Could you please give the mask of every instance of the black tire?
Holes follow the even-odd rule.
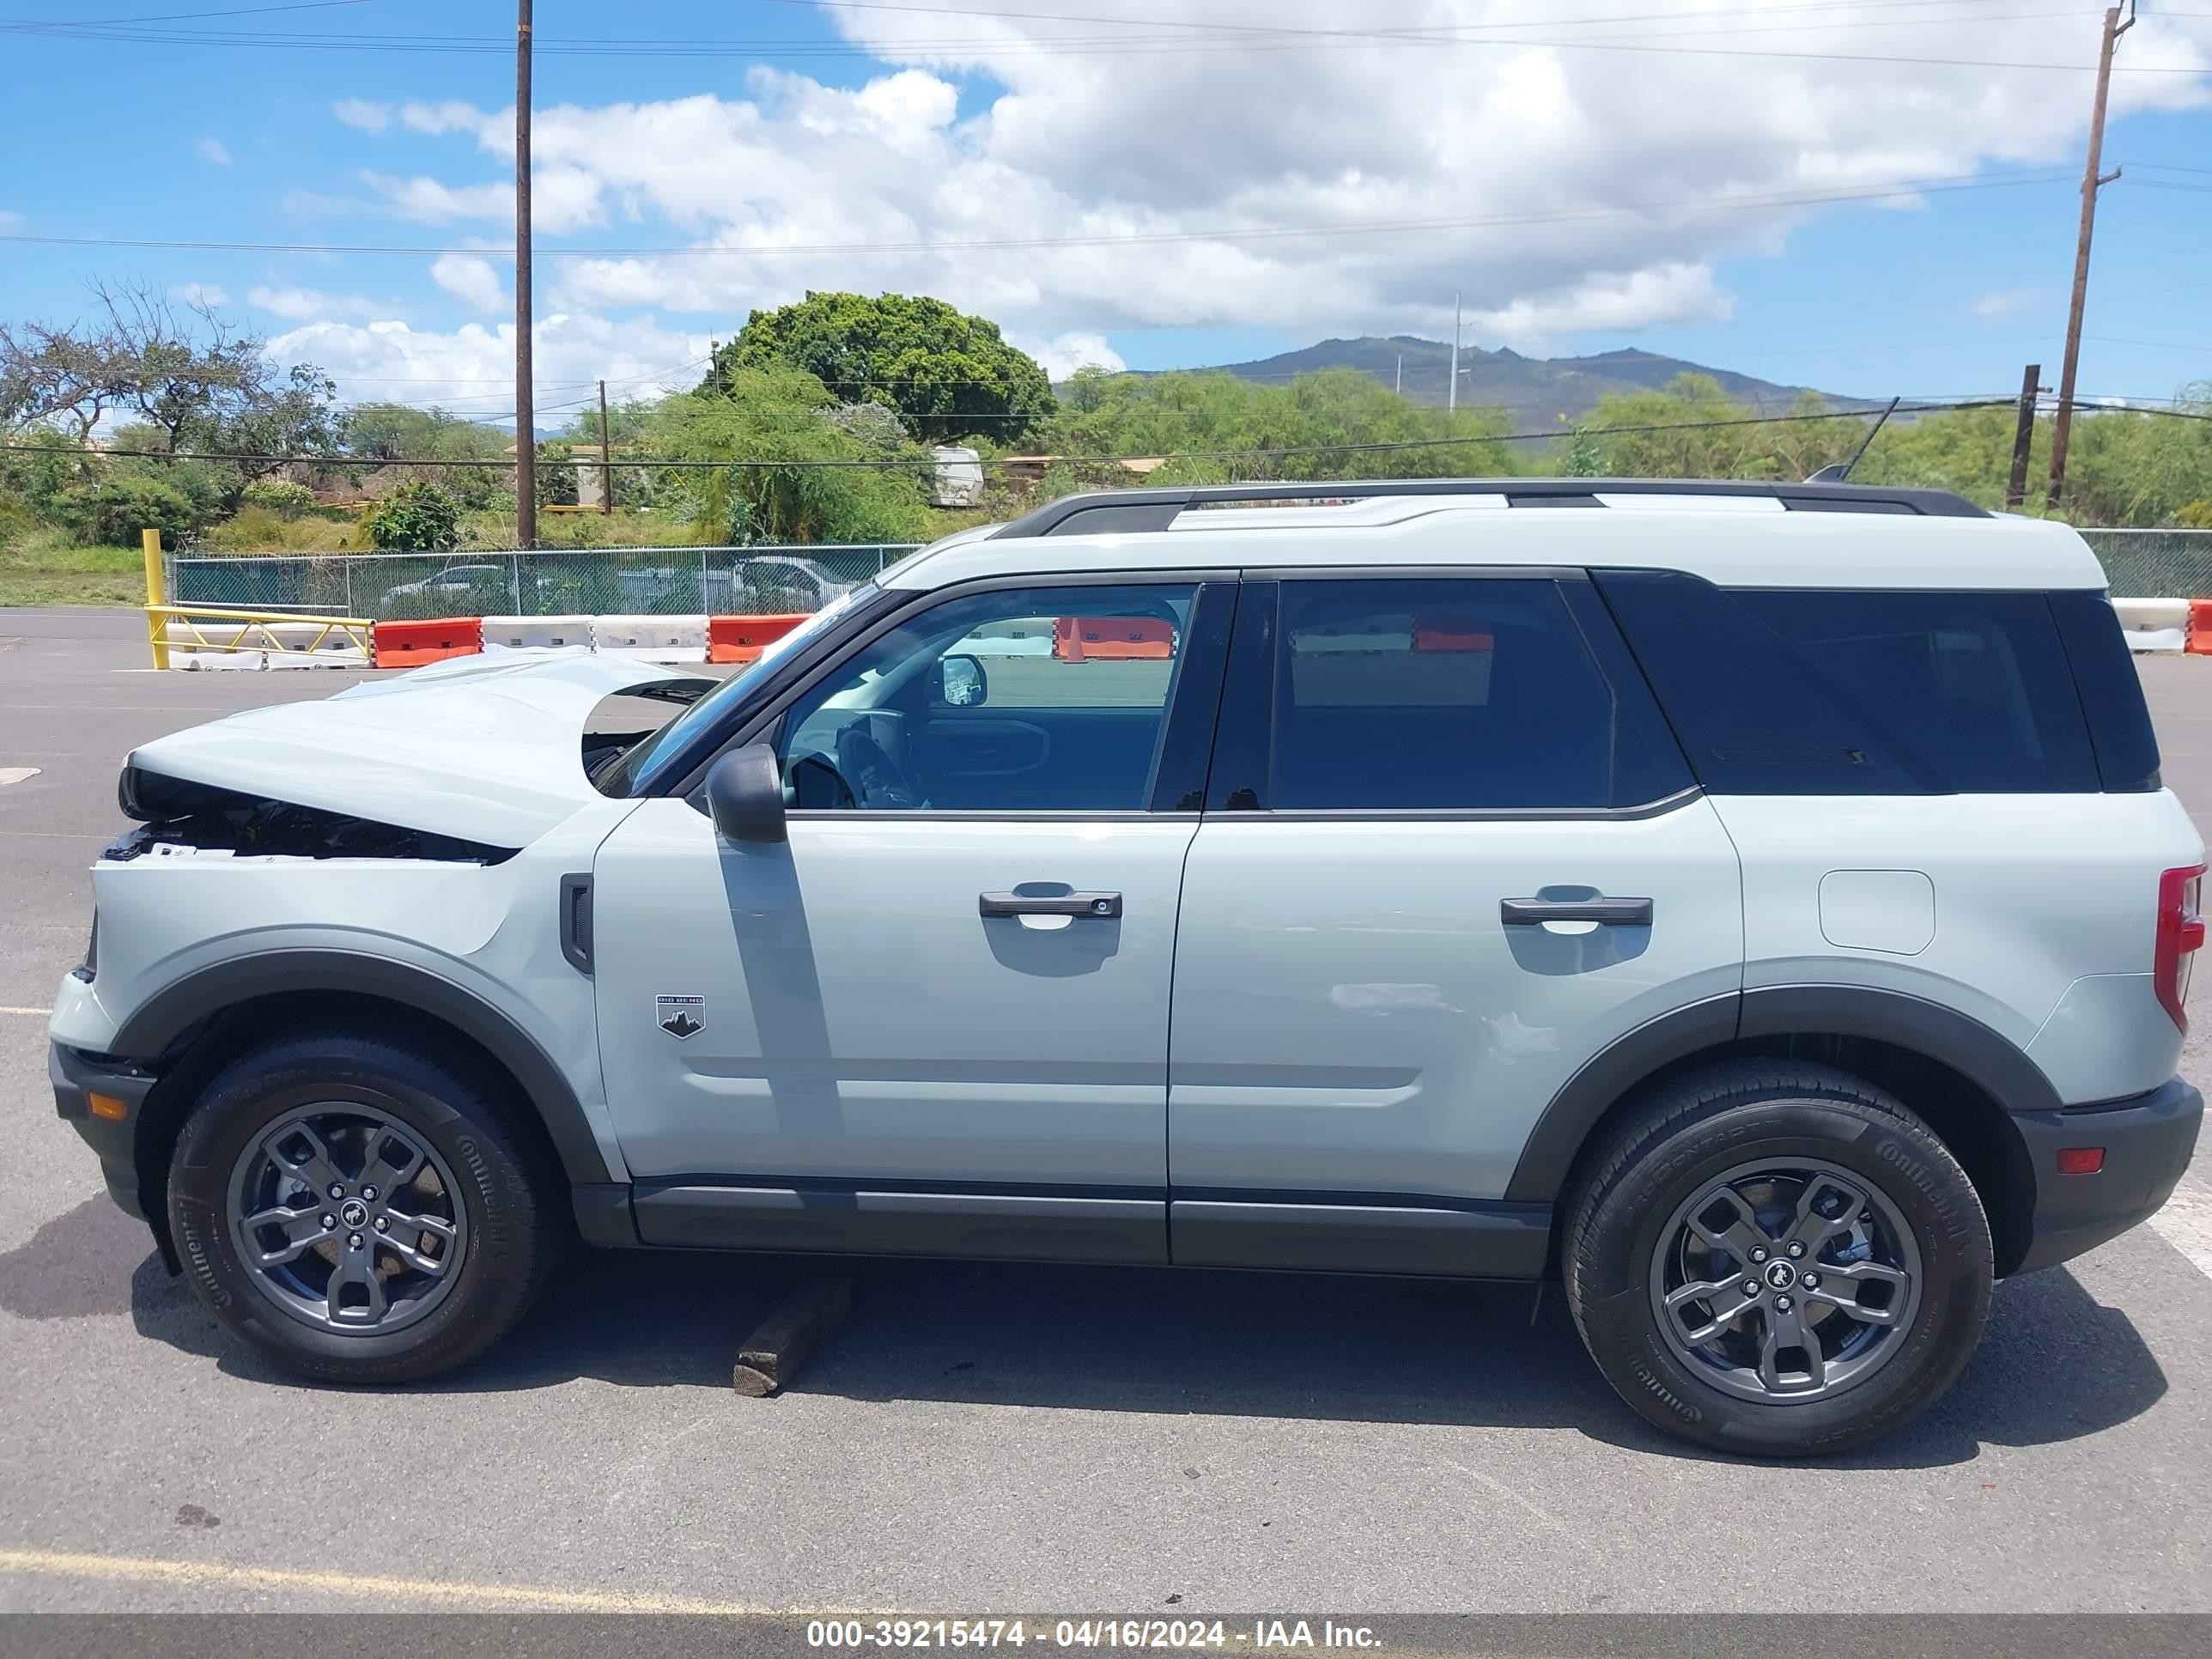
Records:
[[[565,1235],[547,1204],[550,1183],[536,1175],[498,1080],[393,1036],[336,1030],[289,1036],[240,1056],[211,1081],[183,1127],[168,1173],[167,1206],[173,1237],[196,1293],[222,1324],[284,1368],[316,1381],[351,1384],[394,1383],[434,1376],[475,1359],[514,1326],[543,1284]],[[360,1106],[383,1115],[453,1172],[453,1199],[466,1218],[456,1276],[427,1312],[397,1330],[322,1329],[287,1311],[241,1258],[231,1218],[235,1174],[273,1125],[307,1105]]]
[[[1644,1100],[1595,1150],[1568,1206],[1561,1248],[1565,1294],[1574,1321],[1599,1369],[1627,1404],[1659,1428],[1716,1450],[1760,1457],[1803,1457],[1838,1453],[1894,1431],[1936,1400],[1954,1382],[1976,1348],[1992,1301],[1993,1251],[1987,1219],[1972,1182],[1929,1127],[1885,1091],[1833,1067],[1784,1060],[1727,1062],[1668,1084]],[[1682,1352],[1662,1328],[1659,1288],[1667,1268],[1658,1254],[1676,1249],[1678,1213],[1734,1171],[1753,1166],[1789,1167],[1791,1159],[1813,1159],[1875,1189],[1869,1201],[1902,1218],[1918,1263],[1917,1297],[1902,1329],[1873,1334],[1896,1345],[1858,1380],[1825,1397],[1752,1399],[1715,1382],[1723,1371]]]

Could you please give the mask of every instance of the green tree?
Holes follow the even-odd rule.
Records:
[[[339,438],[349,456],[386,465],[386,477],[401,481],[434,483],[470,512],[487,509],[504,499],[511,510],[514,475],[510,462],[511,434],[435,407],[425,409],[400,404],[375,404],[358,405],[345,413]],[[483,465],[389,465],[399,459],[442,462],[481,461]]]
[[[729,392],[735,372],[781,364],[806,371],[842,403],[879,403],[895,410],[908,430],[933,444],[978,436],[1002,444],[1015,442],[1052,414],[1055,404],[1048,379],[1036,362],[1003,340],[997,325],[926,296],[810,292],[804,301],[770,311],[753,311],[736,340],[717,348],[702,392]]]
[[[451,550],[459,544],[460,508],[453,497],[433,483],[410,482],[400,484],[377,503],[364,520],[364,528],[372,544],[381,551],[434,551]]]
[[[313,510],[317,501],[313,489],[289,479],[260,479],[246,486],[242,495],[243,505],[269,511],[287,522],[296,520]]]
[[[1343,477],[1401,477],[1509,474],[1516,468],[1509,447],[1494,441],[1507,427],[1503,410],[1468,408],[1451,414],[1409,404],[1370,376],[1348,368],[1298,376],[1286,386],[1266,385],[1218,372],[1079,376],[1060,412],[1037,438],[1048,453],[1073,456],[1172,457],[1151,475],[1164,483]],[[1090,484],[1131,482],[1120,468],[1078,467]]]
[[[173,548],[207,522],[199,503],[174,483],[142,472],[116,472],[92,482],[71,486],[59,492],[53,516],[79,539],[92,544],[136,545],[142,531],[149,527],[161,532],[165,545]]]
[[[848,433],[829,418],[838,403],[812,374],[779,364],[764,368],[732,368],[716,392],[669,398],[659,405],[641,440],[657,457],[704,461],[773,458],[789,465],[670,469],[657,486],[665,495],[687,502],[696,535],[709,541],[856,542],[923,539],[929,525],[923,481],[930,471],[926,453],[910,444],[886,451],[880,440]]]

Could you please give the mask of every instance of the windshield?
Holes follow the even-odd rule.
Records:
[[[836,596],[792,630],[764,647],[761,656],[623,754],[617,762],[596,775],[594,781],[603,793],[617,798],[630,794],[635,781],[651,766],[656,756],[676,751],[695,732],[714,725],[722,712],[745,697],[769,677],[775,664],[855,605],[872,599],[879,590],[873,581]]]

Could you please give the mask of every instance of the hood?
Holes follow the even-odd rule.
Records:
[[[571,649],[515,651],[451,659],[383,681],[361,683],[324,700],[282,704],[244,712],[141,745],[128,757],[129,767],[224,790],[496,847],[521,848],[598,796],[582,766],[581,739],[586,720],[599,702],[612,693],[665,695],[686,702],[714,683],[662,666]]]

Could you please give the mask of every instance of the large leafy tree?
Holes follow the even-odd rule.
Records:
[[[768,368],[733,369],[717,391],[670,397],[657,407],[638,440],[657,457],[689,461],[745,461],[747,465],[670,468],[655,484],[658,497],[687,501],[696,536],[714,542],[854,542],[921,539],[929,525],[922,481],[930,470],[927,456],[894,435],[868,429],[853,433],[828,417],[837,404],[814,376],[781,364]]]
[[[810,292],[803,301],[770,311],[753,311],[736,340],[718,348],[702,392],[727,392],[734,371],[786,365],[811,374],[841,404],[877,403],[890,408],[915,436],[931,444],[979,436],[1003,447],[1023,438],[1054,410],[1049,379],[1034,360],[1003,340],[997,325],[927,296]]]

